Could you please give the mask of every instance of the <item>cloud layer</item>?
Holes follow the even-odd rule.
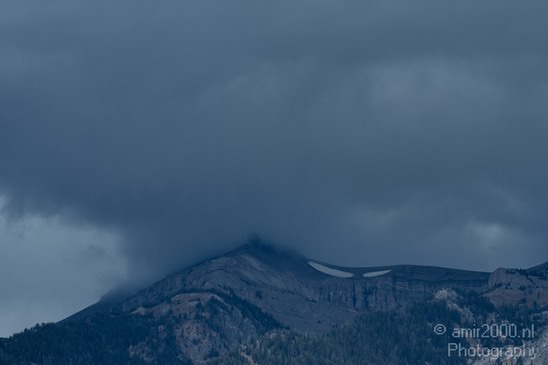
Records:
[[[123,282],[126,272],[125,262],[116,252],[116,235],[88,227],[74,226],[57,218],[28,217],[14,221],[0,215],[0,275],[3,279],[0,283],[0,336],[8,336],[34,324],[60,320],[94,302],[115,284]]]
[[[88,226],[115,231],[121,238],[122,255],[136,281],[155,278],[209,254],[235,246],[256,234],[319,259],[347,265],[380,265],[410,262],[485,270],[500,266],[530,266],[547,258],[548,179],[545,158],[548,154],[548,44],[547,3],[535,2],[524,4],[503,1],[405,2],[274,1],[268,4],[241,0],[231,2],[57,1],[47,3],[24,1],[2,5],[0,47],[0,187],[10,215],[62,216]]]

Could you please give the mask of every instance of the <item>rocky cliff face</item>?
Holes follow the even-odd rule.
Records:
[[[535,271],[499,268],[489,276],[488,284],[488,288],[484,294],[492,303],[498,306],[507,305],[523,305],[529,308],[540,308],[548,306],[548,280],[539,272]]]
[[[137,316],[144,316],[151,315],[160,326],[163,333],[174,338],[179,351],[187,358],[196,363],[202,362],[213,356],[223,355],[235,344],[244,342],[269,330],[281,327],[272,317],[243,301],[231,296],[206,292],[190,292],[177,294],[155,305],[146,307],[140,306],[130,314]],[[145,341],[129,348],[130,357],[139,357],[146,360],[146,355],[148,345]]]
[[[408,266],[401,266],[370,268],[338,268],[354,275],[348,278],[335,277],[321,272],[313,268],[306,259],[260,246],[246,246],[230,254],[202,263],[163,280],[126,300],[117,307],[122,311],[133,311],[140,307],[157,305],[182,290],[199,289],[205,291],[212,291],[237,296],[271,314],[278,321],[289,328],[304,331],[315,331],[328,329],[348,322],[361,312],[373,309],[390,309],[402,304],[431,298],[434,292],[444,287],[481,291],[487,289],[489,274],[432,267]],[[387,272],[377,277],[363,277],[365,272]]]

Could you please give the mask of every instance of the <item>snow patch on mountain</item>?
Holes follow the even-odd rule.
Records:
[[[382,271],[377,271],[364,273],[363,276],[364,278],[368,278],[380,276],[384,275],[392,271],[390,270],[384,270]]]
[[[336,277],[341,278],[349,278],[354,276],[354,274],[349,272],[339,270],[331,268],[313,261],[308,261],[308,264],[315,269],[325,274]]]

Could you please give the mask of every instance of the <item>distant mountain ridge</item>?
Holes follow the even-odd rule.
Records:
[[[302,296],[308,301],[317,300],[307,296],[312,286],[325,295],[326,290],[337,287],[350,288],[353,294],[360,290],[367,301],[355,300],[361,303],[367,302],[370,306],[397,304],[398,298],[398,283],[409,283],[409,291],[414,292],[412,284],[420,287],[421,283],[430,288],[429,292],[439,287],[453,287],[479,291],[488,291],[495,283],[489,283],[490,273],[430,266],[410,265],[401,265],[370,267],[344,267],[313,260],[329,267],[354,274],[352,278],[337,278],[320,272],[309,265],[310,260],[295,253],[288,252],[269,245],[253,243],[245,245],[224,255],[197,264],[167,277],[135,294],[104,299],[65,320],[79,319],[96,311],[101,312],[115,308],[127,310],[138,303],[151,305],[157,296],[163,297],[183,288],[215,289],[227,292],[227,282],[233,285],[229,291],[236,291],[248,300],[261,304],[260,300],[253,294],[249,294],[241,283],[267,286],[280,289],[287,292],[289,286],[293,285],[296,292],[303,288]],[[372,290],[381,291],[383,287],[394,291],[393,296],[383,301],[370,295]],[[548,262],[523,271],[531,275],[541,275],[548,267]],[[364,278],[362,273],[388,271],[383,277],[371,278]],[[332,294],[329,302],[336,301]],[[257,273],[263,278],[258,280]],[[344,303],[344,298],[338,298]]]
[[[0,342],[0,361],[11,353],[17,353],[23,337],[32,343],[44,331],[53,331],[52,339],[73,331],[104,333],[114,322],[112,337],[130,331],[137,337],[121,342],[108,351],[122,363],[148,364],[163,363],[198,364],[227,355],[237,346],[274,331],[290,331],[303,334],[317,334],[345,328],[363,316],[381,312],[399,312],[403,308],[436,300],[443,293],[452,292],[451,297],[476,298],[478,308],[484,308],[487,302],[492,308],[511,306],[538,313],[548,308],[548,282],[542,273],[548,262],[527,270],[499,269],[492,273],[478,272],[427,266],[401,265],[365,268],[346,268],[313,260],[270,246],[256,243],[245,245],[224,255],[199,263],[163,279],[147,288],[126,296],[110,296],[54,325]],[[87,362],[79,360],[83,364],[92,364],[101,351],[89,353]],[[64,340],[73,346],[81,346],[78,336]],[[41,339],[40,346],[56,348],[48,339]],[[110,342],[99,334],[98,349]],[[15,364],[31,364],[27,362],[13,362]]]
[[[102,311],[110,309],[125,312],[134,310],[140,306],[156,305],[166,298],[184,289],[214,290],[228,294],[234,294],[266,310],[291,328],[308,331],[322,330],[349,320],[362,310],[371,309],[390,309],[399,303],[424,299],[437,289],[444,287],[464,288],[470,290],[484,290],[488,285],[489,273],[413,265],[403,265],[363,268],[348,268],[331,265],[330,266],[355,273],[354,277],[345,279],[329,276],[309,266],[309,260],[299,255],[261,244],[248,244],[224,255],[193,266],[166,278],[116,304],[99,302],[91,308]],[[390,270],[385,276],[373,278],[363,278],[362,272]],[[85,309],[82,313],[74,315],[76,320],[90,309]],[[319,318],[312,323],[312,318]]]

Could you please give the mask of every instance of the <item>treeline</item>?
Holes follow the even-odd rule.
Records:
[[[377,311],[362,314],[351,324],[319,334],[298,333],[285,328],[270,315],[258,307],[232,294],[218,292],[204,303],[197,303],[193,312],[178,315],[154,316],[150,314],[134,315],[119,313],[96,314],[79,321],[39,325],[6,339],[0,339],[0,365],[161,365],[192,365],[191,361],[183,355],[176,335],[183,321],[200,322],[206,325],[208,333],[217,332],[223,347],[212,348],[205,358],[218,357],[209,361],[207,365],[243,365],[247,364],[270,365],[403,365],[460,365],[466,363],[466,357],[447,357],[447,345],[451,342],[459,342],[466,347],[465,339],[451,337],[450,329],[489,323],[512,323],[521,328],[542,328],[545,324],[540,309],[517,306],[496,308],[478,293],[459,291],[455,304],[435,300],[410,304],[388,311]],[[228,337],[236,325],[242,325],[244,320],[254,328],[257,337],[242,344],[243,336]],[[489,338],[480,340],[483,346],[519,345],[523,338]],[[448,330],[446,334],[436,335],[434,331],[435,324],[443,324]]]
[[[81,321],[58,324],[40,324],[13,336],[7,340],[0,342],[0,365],[95,365],[99,364],[152,365],[168,364],[181,365],[191,365],[190,361],[181,357],[174,341],[166,336],[159,336],[158,329],[158,323],[150,316],[116,315],[100,314]],[[150,353],[141,353],[137,356],[131,356],[132,352],[127,349],[133,349],[137,352],[153,349]]]
[[[188,365],[192,362],[185,357],[177,341],[177,329],[183,321],[203,322],[210,332],[217,332],[222,342],[235,346],[234,339],[226,338],[227,316],[231,314],[250,323],[258,335],[282,326],[270,315],[258,307],[234,295],[210,290],[223,300],[218,300],[213,297],[204,303],[198,303],[192,312],[179,315],[154,316],[150,314],[136,315],[118,312],[94,314],[84,319],[71,322],[52,323],[37,325],[9,338],[0,340],[0,365],[96,365],[100,364],[115,365],[153,365],[157,364]],[[218,349],[213,349],[208,356],[219,356]]]
[[[449,310],[445,304],[432,302],[408,307],[388,312],[369,313],[362,316],[351,325],[322,334],[313,335],[284,331],[276,331],[268,336],[264,336],[234,350],[222,359],[211,361],[208,365],[238,365],[255,363],[262,365],[353,365],[358,364],[369,365],[405,365],[428,364],[451,365],[466,364],[466,359],[447,356],[447,343],[456,341],[447,334],[439,336],[434,334],[433,326],[438,323],[444,324],[449,328],[460,320],[458,313]]]

